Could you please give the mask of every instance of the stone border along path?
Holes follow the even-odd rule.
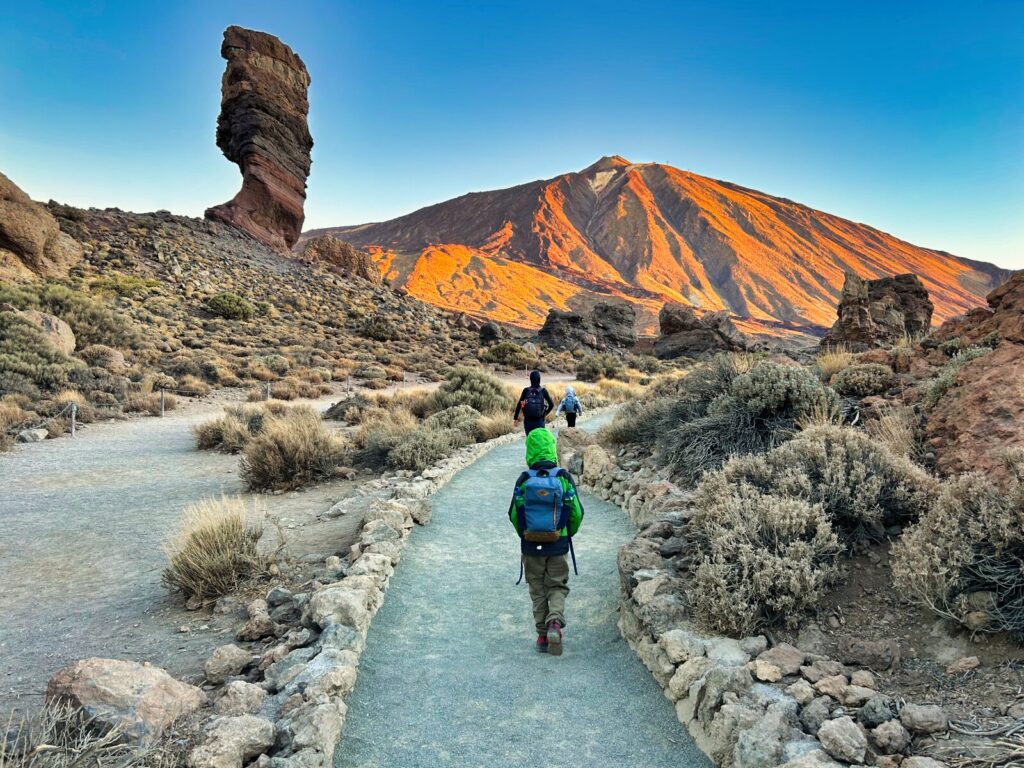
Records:
[[[660,475],[653,463],[642,463],[635,456],[613,457],[583,434],[573,433],[575,439],[559,441],[560,461],[578,476],[582,486],[622,509],[641,530],[619,551],[618,570],[622,584],[619,629],[669,700],[675,703],[676,714],[704,753],[722,768],[835,768],[866,763],[883,768],[946,768],[946,764],[927,756],[905,756],[930,737],[946,735],[949,723],[940,706],[908,703],[878,691],[874,674],[861,666],[883,671],[899,661],[899,647],[892,642],[859,641],[841,652],[841,662],[810,650],[815,644],[813,634],[798,648],[783,642],[770,648],[764,635],[737,639],[700,632],[680,598],[684,587],[674,560],[684,549],[683,530],[692,512],[691,496]]]
[[[409,551],[367,640],[357,684],[349,699],[345,736],[334,755],[336,768],[380,766],[532,766],[556,763],[560,766],[705,766],[708,762],[676,722],[672,708],[618,635],[615,615],[618,590],[616,550],[634,534],[631,524],[612,506],[585,495],[586,517],[576,544],[581,576],[571,578],[565,655],[558,659],[537,654],[526,583],[516,586],[519,544],[505,516],[513,481],[524,466],[521,434],[491,442],[514,441],[462,471],[432,499],[434,524],[416,534],[416,546]],[[327,598],[332,586],[314,594],[305,613],[321,616],[326,635],[337,631],[330,625],[343,611],[344,600]],[[357,557],[346,580],[374,570],[362,564],[368,553]],[[371,506],[368,521],[385,514]],[[339,606],[334,613],[324,610],[328,603]],[[369,602],[380,604],[374,591]]]

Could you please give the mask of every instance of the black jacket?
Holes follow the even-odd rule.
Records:
[[[515,408],[514,419],[519,419],[523,405],[527,397],[529,389],[533,387],[525,387],[522,391]],[[545,401],[545,416],[556,407],[555,406],[551,397],[546,388],[540,386],[540,389]]]

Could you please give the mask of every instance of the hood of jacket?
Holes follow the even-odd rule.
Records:
[[[575,399],[576,395],[574,388],[571,386],[567,386],[565,390],[565,398],[571,397]]]
[[[536,387],[540,386],[541,379],[541,375],[539,371],[535,370],[530,372],[529,377],[531,386]]]
[[[550,462],[554,465],[557,461],[557,454],[555,440],[551,432],[542,427],[532,430],[526,438],[526,464],[530,467],[539,462]]]

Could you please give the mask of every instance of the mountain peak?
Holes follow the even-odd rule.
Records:
[[[632,163],[620,155],[603,156],[593,164],[582,171],[581,173],[587,173],[614,170],[630,166]]]

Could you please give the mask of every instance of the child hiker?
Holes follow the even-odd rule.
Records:
[[[566,470],[558,467],[555,442],[551,432],[542,427],[529,432],[526,441],[526,462],[529,468],[517,478],[508,515],[521,540],[521,563],[520,582],[525,574],[531,598],[537,635],[536,646],[539,652],[561,655],[563,636],[562,631],[565,626],[565,601],[568,594],[569,568],[567,554],[571,554],[575,565],[571,537],[577,533],[584,515],[584,511],[571,476]]]
[[[566,417],[568,427],[575,427],[576,418],[583,413],[583,407],[572,386],[567,386],[563,397],[556,411],[556,417],[560,414],[564,412]]]

